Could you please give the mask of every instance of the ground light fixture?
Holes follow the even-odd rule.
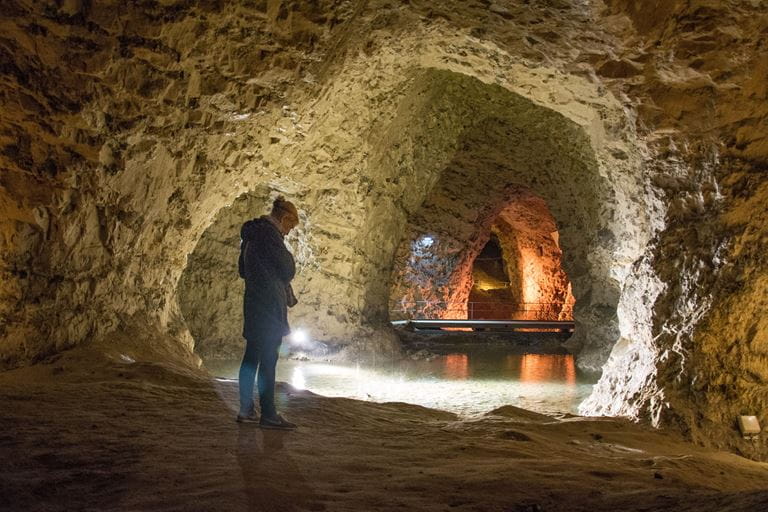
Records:
[[[290,343],[297,347],[305,348],[309,348],[311,341],[309,335],[305,329],[297,328],[299,329],[294,329],[288,337]]]

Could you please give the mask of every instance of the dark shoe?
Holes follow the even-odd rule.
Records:
[[[283,430],[293,430],[297,428],[297,425],[286,420],[280,415],[276,415],[276,416],[269,418],[262,417],[259,423],[260,428],[266,429]]]
[[[251,412],[249,415],[238,414],[236,420],[239,423],[255,423],[259,422],[259,418],[255,412]]]

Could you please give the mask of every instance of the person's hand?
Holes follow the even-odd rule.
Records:
[[[290,284],[289,283],[286,287],[286,296],[287,306],[290,308],[298,304],[298,300],[296,297]]]

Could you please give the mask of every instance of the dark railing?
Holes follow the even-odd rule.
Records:
[[[390,305],[390,320],[430,319],[492,319],[507,320],[511,319],[534,320],[572,320],[573,304],[558,302],[491,302],[479,301],[457,302],[431,301],[400,301]]]
[[[575,325],[573,321],[502,320],[459,320],[451,319],[429,320],[397,320],[390,323],[397,328],[419,331],[426,330],[451,330],[474,331],[507,331],[548,332],[569,333],[574,331]]]

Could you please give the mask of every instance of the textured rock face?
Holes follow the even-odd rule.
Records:
[[[759,169],[765,167],[768,156],[765,103],[767,90],[765,54],[757,49],[765,44],[768,21],[765,2],[728,3],[712,2],[665,2],[662,16],[648,17],[641,13],[647,3],[611,2],[612,13],[627,13],[633,23],[622,30],[637,46],[625,52],[625,58],[642,65],[643,75],[630,79],[630,88],[654,159],[648,162],[649,179],[664,209],[665,226],[652,241],[644,257],[635,263],[618,311],[623,323],[642,326],[616,345],[598,386],[582,408],[584,412],[648,417],[659,423],[674,424],[699,442],[734,448],[747,455],[765,458],[765,447],[741,440],[734,427],[738,414],[757,414],[765,425],[767,367],[762,346],[766,335],[759,312],[765,301],[762,257],[755,254],[764,230],[761,213],[766,205]]]
[[[557,227],[545,201],[526,188],[508,184],[502,196],[501,205],[491,208],[486,218],[478,219],[477,212],[485,207],[484,186],[491,186],[498,173],[498,168],[477,189],[478,197],[462,196],[458,190],[482,173],[476,169],[451,176],[452,184],[435,189],[434,194],[441,194],[425,204],[421,225],[411,226],[411,232],[417,233],[416,238],[404,240],[395,262],[390,310],[397,317],[482,318],[505,318],[550,320],[571,319],[574,300],[567,275],[562,268],[562,252],[559,247]],[[482,253],[492,237],[504,264],[501,275],[492,276],[482,270]],[[612,311],[602,322],[611,322],[615,314],[615,304],[600,305]],[[602,276],[594,276],[589,282],[600,282]],[[611,340],[606,340],[605,346],[612,346]]]
[[[677,424],[697,440],[759,453],[739,440],[733,428],[736,413],[755,412],[766,422],[768,368],[761,311],[766,296],[762,250],[767,197],[762,170],[768,161],[766,2],[650,1],[488,3],[445,2],[274,2],[129,4],[101,2],[6,3],[0,25],[0,273],[0,358],[5,366],[21,365],[85,341],[118,339],[113,332],[143,332],[148,346],[174,339],[173,351],[191,359],[193,340],[186,326],[205,319],[203,296],[192,289],[214,278],[212,240],[229,241],[236,208],[243,193],[267,202],[278,191],[300,204],[303,225],[291,242],[300,258],[301,307],[294,318],[317,329],[316,335],[361,350],[389,350],[392,341],[384,328],[394,271],[424,234],[434,233],[447,265],[459,268],[483,247],[491,223],[513,192],[525,187],[547,203],[558,229],[563,268],[572,284],[577,332],[571,343],[582,367],[603,369],[603,378],[583,410],[588,413],[627,414]],[[463,283],[444,282],[445,293],[468,294]]]
[[[521,318],[535,320],[572,320],[574,299],[568,277],[562,268],[563,256],[559,246],[559,235],[556,224],[545,202],[540,198],[530,194],[522,194],[513,203],[502,211],[492,229],[502,243],[502,248],[508,263],[507,268],[511,291],[516,301],[524,305]]]

